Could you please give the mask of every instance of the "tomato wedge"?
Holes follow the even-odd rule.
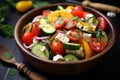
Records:
[[[37,21],[33,23],[32,27],[32,31],[31,31],[34,37],[35,36],[39,36],[40,34],[40,28],[39,27],[40,23],[41,22]]]
[[[92,49],[97,52],[100,52],[105,49],[108,43],[101,40],[102,39],[96,38],[91,38],[89,44]]]
[[[102,17],[98,17],[97,20],[98,18],[99,24],[98,28],[104,30],[106,29],[107,24],[106,20]]]
[[[54,55],[59,54],[63,55],[65,53],[63,48],[62,45],[63,45],[62,42],[58,41],[53,41],[51,45],[52,53],[53,51]]]
[[[49,10],[44,10],[42,13],[42,15],[47,16],[53,11]]]
[[[26,25],[25,24],[24,30],[25,28],[25,31],[22,37],[22,41],[27,45],[30,45],[32,43],[33,39],[35,36],[39,36],[40,35],[40,31],[39,24],[40,24],[38,20],[38,23],[37,21],[33,23],[33,25],[30,23]]]
[[[78,42],[77,41],[83,36],[82,32],[74,29],[73,30],[69,30],[68,38],[72,41]]]
[[[54,25],[55,28],[60,29],[65,25],[65,22],[62,17],[61,17],[57,19]]]
[[[83,8],[79,5],[77,5],[72,9],[78,11],[76,10],[80,11],[83,11]]]
[[[80,18],[82,18],[84,16],[84,12],[81,6],[78,5],[73,8],[71,13],[73,14],[71,15],[78,16]]]
[[[27,45],[30,45],[32,43],[34,35],[33,37],[33,34],[30,32],[25,32],[22,37],[22,41]]]
[[[77,21],[70,19],[65,23],[67,24],[63,27],[66,29],[72,29],[76,26],[77,22]]]

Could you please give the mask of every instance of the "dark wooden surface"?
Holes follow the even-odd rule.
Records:
[[[115,17],[109,17],[110,19],[113,23],[117,29],[117,34],[118,32],[116,42],[115,44],[109,52],[102,61],[101,63],[91,70],[83,74],[82,74],[75,76],[64,77],[58,76],[47,74],[43,72],[39,71],[34,67],[27,62],[23,57],[18,48],[15,42],[14,38],[8,39],[5,38],[0,35],[0,44],[5,46],[7,48],[13,52],[18,62],[20,62],[24,63],[31,69],[43,75],[49,79],[50,80],[120,80],[120,14],[116,14],[118,15]],[[1,61],[0,62],[0,80],[28,80],[30,79],[23,74],[18,71],[15,66],[9,65]],[[17,21],[23,14],[21,14],[16,11],[11,9],[7,14],[7,17],[6,17],[8,24],[13,25],[11,26],[15,26],[15,25]],[[119,0],[115,1],[115,4],[114,1],[104,1],[104,2],[101,0],[97,0],[104,3],[106,3],[111,4],[119,7]],[[7,73],[11,70],[9,69],[14,69],[18,72],[14,75],[11,76]],[[48,0],[52,3],[54,3],[54,1],[52,1]],[[106,15],[106,12],[104,12],[102,13]],[[2,1],[4,0],[0,0],[0,4]],[[94,1],[96,0],[92,0],[90,1]],[[78,1],[80,0],[76,0]],[[55,2],[57,2],[56,0]],[[118,3],[116,2],[118,1]]]

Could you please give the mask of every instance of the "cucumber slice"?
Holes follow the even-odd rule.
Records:
[[[32,53],[41,58],[48,59],[49,59],[50,55],[49,51],[48,50],[45,46],[40,43],[38,43],[34,45],[31,50]]]
[[[64,49],[75,50],[79,50],[80,48],[80,44],[74,43],[63,43],[63,47]]]
[[[108,37],[105,31],[102,31],[101,40],[105,42],[108,42]]]
[[[88,23],[95,24],[93,25],[98,25],[99,21],[95,18],[95,16],[88,18]]]
[[[56,29],[56,28],[49,24],[45,24],[42,28],[43,35],[50,35],[54,33],[55,33]]]
[[[44,17],[40,19],[40,24],[42,25],[50,23],[49,22],[47,18],[45,17]]]
[[[75,56],[71,54],[68,54],[64,56],[64,60],[67,62],[79,61],[79,59]]]
[[[65,51],[67,54],[71,54],[75,55],[78,59],[83,59],[85,55],[84,50],[83,52],[83,47],[79,47],[81,48],[78,50],[70,50],[66,49]]]

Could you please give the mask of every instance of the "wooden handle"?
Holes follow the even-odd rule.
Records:
[[[106,4],[99,3],[95,3],[88,1],[90,0],[86,0],[82,2],[83,5],[91,7],[102,10],[113,12],[120,13],[120,8],[118,8],[118,7]]]
[[[20,63],[21,64],[17,64],[17,68],[24,73],[32,80],[48,80],[46,78],[41,75],[36,73],[37,72],[32,71],[25,66],[24,64]]]

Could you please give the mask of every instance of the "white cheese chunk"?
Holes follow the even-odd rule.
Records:
[[[68,43],[70,41],[66,34],[60,33],[59,32],[55,38],[56,39],[57,39],[64,43]]]
[[[41,48],[40,46],[40,51],[44,52],[46,49],[45,45],[44,47],[43,45]]]
[[[53,61],[62,61],[64,59],[62,55],[58,54],[57,55],[53,57]]]
[[[85,16],[85,20],[88,20],[89,18],[95,16],[92,14],[86,14]]]
[[[92,35],[93,34],[83,33],[83,36],[86,38],[90,38]]]
[[[83,27],[80,23],[79,21],[76,26],[79,30],[80,29]]]

